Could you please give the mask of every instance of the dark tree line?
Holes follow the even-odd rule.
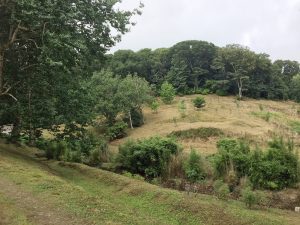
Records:
[[[288,60],[277,60],[273,63],[267,54],[258,54],[252,51],[248,48],[240,45],[228,45],[222,48],[210,43],[203,41],[183,41],[170,48],[165,48],[153,50],[149,49],[143,49],[137,52],[129,50],[120,50],[108,56],[106,67],[114,73],[125,77],[128,74],[136,74],[144,78],[158,89],[165,80],[173,85],[179,94],[186,94],[206,92],[215,93],[222,95],[237,95],[240,99],[244,96],[256,98],[261,98],[281,100],[290,99],[300,101],[299,94],[300,81],[299,74],[299,62]]]

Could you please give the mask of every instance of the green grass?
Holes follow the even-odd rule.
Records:
[[[300,134],[300,121],[290,121],[289,124],[292,130],[297,133]]]
[[[280,116],[280,114],[278,113],[266,111],[261,111],[259,112],[251,112],[251,116],[252,115],[256,117],[260,118],[266,121],[267,122],[268,122],[273,118],[279,118]]]
[[[2,193],[0,193],[0,224],[4,224],[23,225],[29,225],[33,224],[29,222],[26,217],[24,213],[20,210],[17,207],[13,202]]]
[[[212,196],[200,195],[191,195],[173,190],[165,189],[134,179],[78,164],[40,161],[23,153],[24,149],[15,150],[13,146],[0,145],[0,176],[18,185],[18,187],[29,193],[35,198],[39,199],[41,203],[46,203],[55,208],[59,208],[61,212],[65,212],[70,214],[77,218],[83,219],[91,224],[211,224],[260,224],[265,225],[274,224],[290,224],[284,218],[285,214],[289,216],[290,212],[270,209],[268,210],[248,210],[242,203],[235,201],[221,201]],[[0,206],[3,198],[0,194]],[[20,214],[20,218],[27,218]]]
[[[224,134],[222,130],[217,128],[209,127],[200,127],[202,128],[184,130],[176,131],[173,132],[168,135],[170,136],[174,136],[181,139],[187,139],[191,138],[194,139],[198,138],[207,140],[210,137],[216,137],[220,136]]]

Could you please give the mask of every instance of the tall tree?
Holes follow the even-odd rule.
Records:
[[[232,44],[234,45],[228,45],[224,48],[219,49],[218,56],[214,63],[218,65],[214,67],[219,67],[219,69],[223,71],[227,74],[228,78],[236,84],[238,91],[238,97],[241,99],[243,96],[243,91],[247,89],[245,84],[249,79],[255,67],[255,53],[251,51],[247,48],[240,45]]]
[[[172,47],[169,52],[172,62],[171,60],[172,65],[169,76],[169,82],[172,83],[178,90],[178,85],[175,81],[179,79],[188,87],[191,87],[197,90],[201,82],[204,85],[206,76],[208,76],[211,72],[211,66],[212,62],[216,55],[217,48],[211,43],[203,41],[185,41],[177,44]]]

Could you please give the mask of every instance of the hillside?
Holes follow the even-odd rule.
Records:
[[[299,137],[300,129],[300,105],[291,101],[277,101],[265,100],[245,99],[245,101],[237,101],[235,97],[227,96],[223,97],[215,95],[208,95],[204,96],[206,103],[206,107],[198,111],[193,107],[192,100],[196,95],[177,97],[172,105],[164,105],[162,102],[157,114],[152,112],[149,108],[144,108],[145,120],[145,125],[130,131],[127,138],[113,142],[111,147],[116,150],[118,145],[129,139],[139,139],[155,135],[167,135],[174,131],[203,127],[208,127],[217,128],[223,131],[225,136],[245,139],[254,145],[264,147],[271,138],[275,135],[280,135],[284,137],[292,137],[296,145],[300,146],[300,141]],[[195,139],[187,138],[180,141],[188,152],[192,146],[194,148],[204,155],[208,155],[216,152],[216,143],[219,137],[214,137],[207,139]],[[186,106],[186,117],[182,118],[178,109],[178,103],[184,99]]]
[[[188,194],[157,187],[144,182],[132,179],[97,169],[77,164],[69,164],[52,161],[45,161],[38,159],[33,156],[36,150],[4,144],[0,144],[0,225],[20,224],[24,225],[35,224],[151,224],[280,224],[300,224],[300,215],[292,212],[272,209],[264,210],[249,210],[241,203],[234,201],[222,202],[211,196]]]

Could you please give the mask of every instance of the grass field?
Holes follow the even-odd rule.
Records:
[[[238,224],[259,224],[263,225],[274,224],[300,224],[300,215],[291,211],[272,209],[263,209],[249,210],[239,201],[222,201],[213,196],[190,194],[162,188],[134,179],[82,165],[43,160],[35,157],[36,149],[7,145],[0,141],[0,225],[59,224],[175,224]],[[247,140],[254,146],[265,147],[267,142],[275,134],[294,139],[296,145],[300,145],[299,131],[300,117],[299,113],[300,105],[293,102],[281,102],[247,99],[243,101],[237,101],[232,97],[221,97],[213,95],[205,95],[206,107],[200,110],[195,110],[191,102],[195,96],[177,97],[175,102],[171,105],[162,105],[156,114],[147,108],[144,109],[145,117],[145,125],[130,131],[128,137],[110,143],[110,150],[116,152],[119,145],[130,139],[139,139],[157,135],[167,136],[171,134],[177,136],[184,148],[185,152],[189,152],[192,147],[205,156],[216,152],[216,142],[223,137],[243,138]],[[187,108],[183,118],[178,109],[178,104],[181,100],[185,101]]]
[[[115,151],[118,145],[129,139],[139,139],[155,135],[161,135],[165,136],[174,131],[193,129],[203,127],[217,128],[223,131],[226,136],[233,137],[244,138],[254,145],[256,144],[261,147],[264,147],[273,135],[281,135],[285,137],[289,137],[294,139],[296,145],[300,146],[299,130],[300,118],[300,105],[294,102],[288,101],[284,102],[264,100],[247,99],[244,101],[238,101],[233,97],[222,97],[214,95],[208,95],[204,97],[206,101],[206,107],[198,111],[194,109],[193,105],[191,101],[196,96],[191,96],[177,97],[175,101],[172,105],[166,105],[162,104],[157,114],[153,113],[149,108],[144,108],[145,120],[145,125],[130,131],[128,137],[112,143],[111,148]],[[206,155],[211,154],[216,152],[216,143],[219,137],[212,137],[208,139],[201,139],[187,138],[181,141],[186,151],[189,151],[191,147]],[[186,117],[182,118],[178,109],[178,104],[181,100],[185,101],[187,107],[186,112]]]
[[[300,215],[289,211],[271,209],[261,210],[248,210],[242,203],[235,201],[221,201],[212,196],[189,194],[167,189],[163,189],[147,183],[82,165],[39,160],[33,156],[35,149],[21,148],[0,144],[0,224],[4,225],[23,224],[21,225],[36,224],[144,224],[259,224],[265,225],[272,224],[300,224]]]

